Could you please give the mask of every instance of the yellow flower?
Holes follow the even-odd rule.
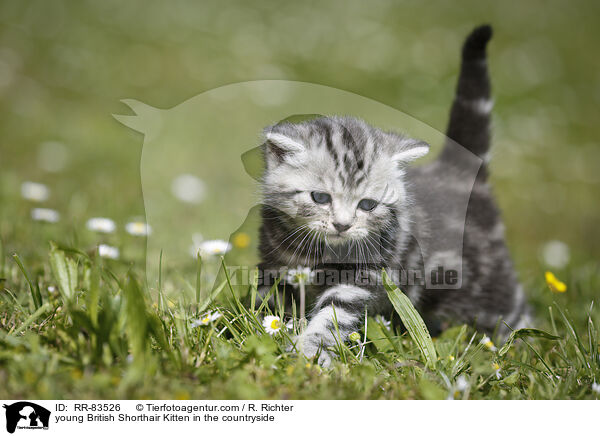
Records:
[[[449,355],[448,358],[450,361],[454,361],[455,359],[456,358],[452,355]]]
[[[561,293],[566,292],[567,288],[566,284],[558,279],[556,277],[552,272],[548,271],[546,271],[545,275],[545,279],[547,284],[551,291]]]
[[[233,244],[236,248],[245,248],[249,246],[250,242],[250,238],[248,234],[243,232],[239,232],[234,235],[232,240]]]

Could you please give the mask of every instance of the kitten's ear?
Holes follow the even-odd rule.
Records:
[[[400,165],[411,162],[428,154],[430,147],[428,143],[420,140],[408,138],[403,138],[399,145],[397,146],[391,160]]]
[[[293,139],[287,136],[279,133],[269,132],[265,134],[267,141],[268,145],[272,147],[277,149],[279,153],[291,153],[298,152],[304,150],[304,146],[300,143]]]
[[[284,132],[280,132],[270,129],[264,132],[265,140],[265,154],[267,166],[277,165],[285,161],[289,163],[293,163],[295,155],[305,150],[306,147],[300,142]]]

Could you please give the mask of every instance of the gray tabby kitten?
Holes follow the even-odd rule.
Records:
[[[264,154],[266,167],[262,182],[264,200],[260,243],[262,283],[267,290],[278,274],[272,272],[303,265],[317,271],[320,279],[308,287],[308,297],[312,302],[307,327],[294,344],[308,357],[319,355],[319,363],[329,365],[331,358],[329,349],[337,340],[333,322],[334,315],[343,339],[361,326],[365,315],[390,314],[393,310],[381,282],[382,267],[388,270],[434,331],[452,322],[474,323],[482,330],[492,332],[501,319],[514,329],[527,310],[525,296],[517,280],[504,240],[504,229],[487,181],[486,163],[478,167],[469,184],[465,156],[457,151],[457,143],[485,162],[490,142],[489,130],[491,105],[485,48],[491,36],[491,26],[481,26],[472,32],[463,45],[461,70],[447,133],[449,140],[437,160],[424,166],[408,167],[408,163],[427,154],[429,146],[421,141],[378,129],[352,117],[320,117],[299,123],[281,123],[265,130]],[[432,260],[446,271],[447,289],[430,284],[427,266]],[[458,235],[460,244],[446,244],[451,235]]]

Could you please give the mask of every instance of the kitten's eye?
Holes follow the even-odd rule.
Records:
[[[379,203],[375,200],[369,199],[362,199],[358,204],[358,208],[363,209],[361,210],[369,211],[373,210],[378,204]]]
[[[331,202],[331,197],[329,194],[322,192],[313,191],[312,193],[311,191],[311,196],[314,202],[318,204],[327,204]]]

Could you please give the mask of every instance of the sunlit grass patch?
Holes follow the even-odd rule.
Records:
[[[173,295],[154,295],[142,281],[143,271],[135,267],[123,272],[114,261],[76,249],[52,246],[46,262],[34,268],[18,256],[1,266],[4,290],[0,294],[1,319],[0,344],[0,393],[6,398],[112,398],[116,397],[197,398],[417,398],[440,399],[499,398],[597,398],[600,369],[594,307],[555,305],[538,312],[537,328],[514,331],[504,343],[483,335],[466,326],[455,326],[432,340],[419,321],[420,316],[401,296],[401,291],[388,283],[388,290],[407,329],[401,330],[380,317],[366,317],[362,330],[353,333],[347,342],[340,340],[332,350],[336,357],[331,368],[325,369],[297,354],[291,346],[302,325],[285,314],[279,301],[273,312],[250,285],[247,296],[238,295],[226,278],[205,301],[189,301]],[[585,268],[571,282],[569,290],[589,282],[595,270]],[[590,315],[573,319],[567,309],[582,310]]]

